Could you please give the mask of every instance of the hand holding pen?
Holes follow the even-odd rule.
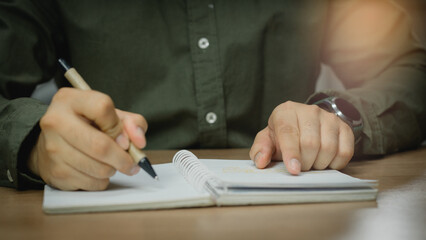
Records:
[[[40,122],[41,131],[36,144],[29,157],[28,166],[31,171],[42,178],[47,184],[63,190],[103,190],[108,186],[110,177],[114,175],[117,170],[128,175],[133,175],[139,172],[140,168],[130,154],[126,151],[131,145],[137,148],[143,148],[146,143],[144,133],[147,129],[147,122],[141,115],[123,111],[115,108],[112,99],[108,96],[97,91],[68,88],[61,88],[54,96],[50,105]]]

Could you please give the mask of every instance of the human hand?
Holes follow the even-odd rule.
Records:
[[[143,148],[146,143],[144,134],[147,128],[147,123],[141,115],[122,111],[115,108],[111,98],[104,94],[94,91],[85,91],[69,88],[61,88],[55,95],[47,111],[40,121],[41,132],[37,142],[31,153],[28,164],[30,170],[41,177],[47,184],[63,190],[103,190],[108,186],[110,177],[114,175],[117,170],[128,175],[135,175],[140,169],[131,157],[125,150],[129,147],[129,138],[138,148]]]
[[[315,105],[309,105],[288,101],[276,107],[270,116],[267,127],[259,132],[256,137],[250,151],[250,156],[258,168],[264,168],[269,164],[271,160],[283,160],[286,167],[289,172],[294,175],[298,175],[302,171],[306,171],[312,169],[324,169],[328,167],[334,169],[341,169],[345,167],[353,156],[354,150],[354,135],[350,126],[334,114],[326,111]]]

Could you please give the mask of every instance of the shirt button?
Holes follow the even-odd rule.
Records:
[[[9,169],[7,170],[7,174],[8,180],[12,183],[13,183],[13,179]]]
[[[209,46],[209,42],[207,38],[200,38],[198,42],[198,44],[199,48],[204,49],[208,48]]]
[[[217,120],[217,116],[214,112],[210,112],[206,114],[206,118],[205,118],[208,123],[210,124],[214,124]]]
[[[214,7],[214,5],[210,3],[209,5],[208,3],[208,7],[211,9],[215,8]]]

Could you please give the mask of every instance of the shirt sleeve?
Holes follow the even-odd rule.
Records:
[[[361,113],[364,123],[362,141],[355,155],[367,155],[386,154],[405,149],[416,147],[426,137],[426,51],[418,42],[411,30],[411,19],[404,10],[390,1],[380,0],[372,1],[332,1],[326,39],[324,43],[323,62],[331,66],[346,88],[346,91],[324,90],[327,95],[338,96],[350,101]]]
[[[36,85],[52,78],[56,68],[55,64],[56,54],[54,41],[55,35],[51,30],[52,26],[48,8],[37,5],[32,1],[1,1],[0,6],[0,185],[17,188],[40,187],[43,183],[40,178],[32,175],[28,170],[26,164],[29,153],[34,145],[39,133],[38,123],[41,116],[46,112],[47,106],[37,100],[29,98]],[[49,5],[48,1],[36,1],[40,4]]]

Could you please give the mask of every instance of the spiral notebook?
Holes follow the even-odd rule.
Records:
[[[175,154],[172,163],[153,165],[161,181],[156,181],[142,171],[136,175],[131,177],[117,172],[110,180],[110,185],[106,191],[61,191],[46,185],[44,190],[43,211],[50,214],[67,213],[116,211],[133,210],[199,207],[214,206],[274,204],[321,202],[356,201],[374,200],[377,194],[376,181],[358,179],[334,170],[327,170],[303,172],[298,176],[290,175],[282,162],[273,162],[265,169],[257,169],[251,160],[237,160],[199,159],[189,151],[181,150]]]

